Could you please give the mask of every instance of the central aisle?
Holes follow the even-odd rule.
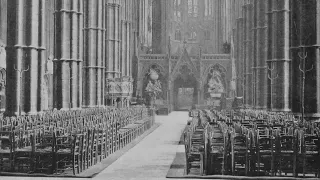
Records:
[[[168,116],[156,116],[156,123],[162,124],[156,130],[146,137],[138,144],[127,152],[121,157],[98,175],[94,179],[123,180],[138,180],[165,179],[166,175],[175,156],[177,151],[184,151],[184,145],[178,145],[181,134],[185,127],[189,117],[187,112],[173,112]]]

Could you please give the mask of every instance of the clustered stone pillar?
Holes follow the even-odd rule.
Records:
[[[126,47],[127,37],[127,32],[126,32],[127,30],[126,25],[127,27],[127,23],[125,19],[122,19],[121,22],[121,30],[122,28],[121,33],[121,71],[122,75],[124,75],[125,77],[126,71],[126,66],[125,68],[126,63],[127,46]],[[124,14],[124,11],[121,13]]]
[[[236,25],[235,28],[232,29],[232,34],[234,35],[230,38],[233,38],[233,43],[231,52],[233,52],[234,56],[231,60],[231,66],[232,72],[231,76],[232,80],[230,84],[230,92],[229,97],[233,98],[236,97],[237,97],[236,90],[237,92],[236,84],[237,80],[236,82],[237,75],[236,62],[239,58],[239,54],[238,50],[235,46],[238,42],[238,30]]]
[[[94,107],[104,105],[104,99],[105,77],[104,79],[105,71],[105,31],[106,33],[105,24],[105,0],[84,0],[84,52],[83,75],[83,103],[84,107]]]
[[[273,19],[274,21],[272,9],[273,0],[268,0],[266,1],[267,5],[267,9],[266,13],[267,17],[267,34],[268,38],[267,45],[267,73],[268,77],[267,82],[267,109],[270,110],[271,110],[272,105],[272,96],[271,92],[272,92],[271,84],[271,80],[272,79],[268,78],[274,75],[268,69],[272,68],[270,66],[270,65],[272,61],[272,56],[273,56],[272,52],[273,38],[272,40],[273,26]]]
[[[119,17],[120,13],[119,8],[120,10],[120,4],[119,0],[108,0],[107,4],[106,15],[106,26],[107,30],[106,41],[106,77],[107,79],[111,79],[120,77],[120,46],[120,32],[119,34],[120,19]]]
[[[267,107],[267,64],[266,66],[267,58],[267,44],[268,40],[267,31],[267,17],[266,10],[268,1],[264,0],[257,0],[257,31],[256,48],[257,52],[255,57],[256,61],[256,93],[255,98],[256,96],[256,105],[255,103],[256,109],[266,109]]]
[[[246,53],[247,45],[246,38],[247,30],[246,32],[247,27],[246,24],[247,18],[246,14],[247,10],[247,4],[245,4],[242,6],[243,18],[243,44],[241,44],[243,48],[242,47],[243,62],[242,71],[243,73],[241,78],[242,82],[243,94],[243,101],[244,107],[246,104],[246,94],[247,96],[246,90],[247,92],[246,83],[246,74],[245,76],[246,70]]]
[[[244,20],[241,16],[241,18],[237,19],[237,40],[236,47],[238,54],[238,58],[236,62],[237,72],[237,97],[243,97],[244,95],[244,88],[243,84],[244,80],[243,78],[244,74],[243,75],[244,61],[244,51],[243,47],[244,41],[244,28],[243,24]]]
[[[290,111],[290,68],[289,45],[289,40],[290,36],[289,31],[289,6],[290,0],[273,0],[272,8],[274,19],[273,18],[272,35],[273,42],[272,51],[272,59],[269,64],[270,64],[271,69],[269,73],[274,77],[274,79],[271,85],[272,91],[271,97],[272,99],[272,105],[271,110],[276,111]]]
[[[258,62],[257,53],[257,23],[258,19],[257,15],[258,11],[258,0],[253,0],[252,5],[252,18],[249,20],[252,20],[252,28],[251,32],[252,40],[252,48],[251,52],[252,60],[252,67],[251,65],[252,71],[252,106],[253,108],[257,108],[257,95],[258,97],[257,90],[259,80],[257,76],[257,69],[260,67],[257,67],[257,60]],[[250,68],[249,66],[248,68]]]
[[[252,53],[252,48],[253,48],[251,31],[253,26],[253,4],[246,4],[244,13],[245,17],[245,47],[244,45],[245,51],[245,71],[244,75],[245,85],[245,92],[244,103],[247,108],[248,108],[252,107],[253,103],[253,93],[252,70],[253,62]]]
[[[123,1],[122,4],[122,10],[121,15],[122,13],[121,20],[121,45],[121,74],[124,76],[130,77],[129,67],[130,57],[130,37],[131,31],[130,29],[131,23],[129,15],[130,15],[129,1]]]
[[[130,50],[131,50],[130,46],[131,42],[130,38],[131,30],[131,21],[127,20],[126,29],[127,27],[126,34],[126,41],[127,39],[126,46],[126,52],[127,50],[126,54],[125,69],[125,76],[127,76],[131,77],[130,70],[131,69],[130,66],[131,57],[130,54],[131,54]]]
[[[11,31],[7,31],[7,44],[6,55],[7,68],[6,83],[7,81],[6,90],[6,98],[9,99],[6,103],[6,115],[33,114],[42,110],[41,101],[41,86],[44,79],[45,43],[46,36],[45,25],[45,14],[46,10],[45,5],[45,1],[41,0],[17,1],[9,0],[7,8],[8,27]]]
[[[74,109],[82,107],[82,76],[83,42],[83,0],[71,0],[69,1],[57,0],[55,7],[55,31],[56,35],[55,39],[54,80],[54,107],[58,109]]]
[[[0,34],[0,41],[2,41],[2,43],[6,44],[7,26],[7,1],[9,0],[0,0],[0,27],[1,25]],[[1,62],[1,58],[0,60]]]
[[[320,1],[316,0],[309,0],[305,1],[297,0],[292,0],[292,8],[295,10],[291,12],[291,16],[292,20],[291,27],[292,36],[291,40],[292,67],[293,75],[292,80],[294,85],[292,91],[292,111],[295,113],[301,113],[302,93],[302,73],[299,68],[299,66],[302,70],[306,71],[305,76],[306,76],[305,83],[304,103],[306,116],[312,117],[319,118],[320,114],[320,80],[319,76],[320,70],[320,51],[319,53],[320,35],[319,29],[320,21],[319,23],[320,15]],[[299,52],[301,57],[306,55],[305,61],[299,57]]]

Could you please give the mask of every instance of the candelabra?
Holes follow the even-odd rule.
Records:
[[[21,108],[22,110],[21,105],[21,87],[22,77],[23,73],[29,71],[29,67],[28,65],[27,69],[20,69],[16,68],[16,65],[14,65],[14,70],[18,72],[19,74],[19,79],[20,79],[19,83],[19,87],[20,87],[18,91],[17,105],[18,109],[19,116],[21,116]]]
[[[305,95],[305,84],[306,72],[309,72],[313,70],[313,64],[312,67],[310,69],[306,70],[305,63],[305,61],[308,55],[306,51],[305,53],[305,48],[303,48],[303,51],[298,53],[298,55],[301,61],[302,61],[299,65],[299,69],[301,72],[302,78],[301,95],[301,119],[303,124],[304,122],[305,105],[305,99],[304,101]],[[301,66],[302,64],[302,68]]]
[[[270,107],[271,111],[273,107],[273,96],[272,98],[273,94],[273,81],[277,79],[278,77],[278,73],[274,78],[272,75],[273,73],[271,72],[273,72],[275,68],[271,63],[271,65],[270,69],[268,65],[267,69],[268,67],[268,71],[270,71],[270,75],[268,72],[268,78],[270,81]]]

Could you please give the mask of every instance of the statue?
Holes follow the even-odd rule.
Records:
[[[214,94],[220,94],[225,92],[225,91],[221,78],[222,80],[220,73],[216,71],[212,71],[210,74],[210,78],[208,82],[208,94],[209,92],[211,96]]]
[[[148,95],[148,98],[151,105],[154,101],[155,101],[158,96],[162,91],[162,86],[160,80],[158,80],[159,76],[156,70],[152,69],[151,68],[148,74],[149,76],[149,80],[147,85],[145,89],[145,91]]]
[[[145,92],[152,92],[156,97],[161,91],[162,93],[161,86],[161,82],[159,80],[155,80],[153,83],[150,79],[145,90],[147,91]]]

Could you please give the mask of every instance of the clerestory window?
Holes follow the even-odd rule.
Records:
[[[188,16],[191,17],[198,17],[198,2],[199,4],[198,0],[188,0]]]
[[[174,0],[174,6],[173,4],[174,12],[174,20],[177,21],[181,21],[181,7],[180,9],[181,5],[181,0]]]
[[[205,17],[211,16],[212,14],[212,0],[204,0],[205,6],[205,11],[204,14],[205,12]]]

